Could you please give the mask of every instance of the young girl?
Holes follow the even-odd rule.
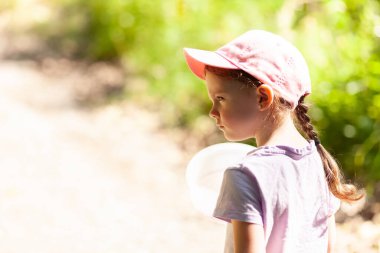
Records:
[[[208,94],[213,104],[210,114],[228,141],[240,141],[255,137],[258,148],[251,152],[238,164],[226,170],[215,210],[214,216],[232,224],[232,229],[227,234],[225,252],[252,253],[264,252],[271,253],[292,253],[333,252],[335,225],[334,213],[338,210],[340,201],[355,201],[362,197],[355,186],[344,183],[339,167],[333,158],[324,148],[320,142],[307,113],[309,108],[304,102],[305,97],[311,92],[311,84],[307,64],[299,51],[280,36],[262,30],[253,30],[245,33],[214,52],[184,48],[186,60],[193,73],[206,81]]]

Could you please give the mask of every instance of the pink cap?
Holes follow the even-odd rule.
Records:
[[[262,82],[269,85],[286,100],[291,103],[293,109],[297,106],[300,96],[311,94],[311,84],[308,67],[301,53],[290,43],[281,37],[270,32],[259,30],[253,30],[245,33],[220,48],[216,51],[206,51],[197,49],[185,48],[184,51],[187,64],[195,75],[204,80],[205,78],[205,65],[228,69],[239,69],[243,70]]]

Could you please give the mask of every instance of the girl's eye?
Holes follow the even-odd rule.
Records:
[[[223,101],[224,99],[224,97],[218,96],[216,96],[216,100],[219,101]]]

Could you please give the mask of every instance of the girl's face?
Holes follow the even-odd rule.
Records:
[[[221,77],[211,72],[207,71],[206,74],[206,83],[209,97],[213,104],[209,115],[216,120],[216,124],[224,133],[225,138],[230,141],[239,141],[255,137],[257,131],[262,124],[264,116],[262,112],[260,111],[258,97],[256,93],[256,88],[252,87],[247,87],[239,81]]]

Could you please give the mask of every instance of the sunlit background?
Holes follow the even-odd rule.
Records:
[[[0,5],[0,252],[76,253],[135,252],[199,252],[212,253],[222,252],[224,244],[224,225],[199,213],[191,203],[185,179],[186,164],[195,152],[208,145],[225,141],[207,115],[210,105],[202,82],[189,72],[183,57],[182,47],[191,47],[214,50],[249,29],[263,29],[278,33],[294,43],[304,54],[311,71],[313,92],[308,101],[312,106],[312,118],[321,135],[322,142],[339,160],[347,177],[367,189],[367,201],[351,206],[343,204],[338,214],[338,252],[380,252],[380,2],[376,0],[316,1],[311,0],[265,1],[170,0],[166,1],[136,0],[1,0]]]

